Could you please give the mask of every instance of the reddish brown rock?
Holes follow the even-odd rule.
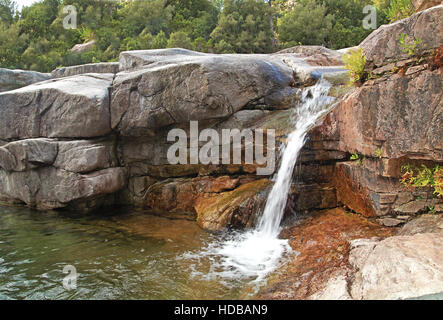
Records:
[[[431,49],[441,47],[443,36],[443,19],[441,19],[443,12],[443,5],[439,5],[417,13],[406,19],[401,20],[391,24],[383,25],[379,28],[371,33],[360,45],[364,50],[369,64],[378,67],[400,60],[408,59],[408,53],[404,52],[399,43],[398,37],[403,33],[408,37],[407,41],[412,43],[415,39],[419,39],[423,42],[421,48]]]
[[[213,195],[204,196],[200,196],[195,203],[195,210],[197,214],[197,223],[204,229],[215,231],[220,230],[229,225],[240,225],[251,226],[256,215],[265,199],[266,195],[265,189],[269,186],[270,182],[268,179],[261,179],[244,184],[232,191],[222,193]]]
[[[289,264],[272,278],[267,288],[261,291],[258,296],[261,299],[321,299],[321,291],[325,288],[329,281],[335,277],[342,278],[342,281],[335,281],[335,288],[342,292],[334,292],[334,299],[342,298],[349,299],[350,297],[347,287],[339,284],[347,283],[348,279],[352,277],[352,271],[348,262],[350,246],[349,241],[354,239],[375,237],[384,238],[392,235],[393,229],[383,227],[338,208],[316,212],[301,220],[295,226],[285,229],[280,236],[289,239],[290,246],[299,254],[294,256]]]

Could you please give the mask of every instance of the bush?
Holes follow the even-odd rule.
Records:
[[[412,15],[414,12],[414,10],[411,3],[411,0],[391,0],[389,6],[386,11],[386,14],[388,18],[391,23],[408,17]]]
[[[357,48],[359,49],[352,50],[343,56],[343,61],[346,67],[349,71],[348,72],[350,79],[350,85],[360,82],[364,82],[367,76],[365,71],[366,61],[366,57],[363,48]]]
[[[443,197],[443,168],[437,165],[432,169],[423,164],[421,167],[421,169],[409,164],[402,166],[401,170],[403,174],[400,181],[403,185],[409,188],[417,188],[430,187],[434,189],[434,194],[439,198]]]

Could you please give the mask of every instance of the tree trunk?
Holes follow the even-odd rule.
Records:
[[[270,25],[272,37],[272,47],[274,52],[275,52],[277,43],[276,42],[274,27],[273,21],[272,8],[272,0],[268,0],[268,3],[271,10],[271,13],[269,18],[270,22]]]

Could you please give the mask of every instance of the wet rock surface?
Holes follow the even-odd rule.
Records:
[[[384,238],[393,234],[394,229],[380,226],[379,224],[370,221],[339,208],[328,210],[318,211],[300,219],[295,225],[283,230],[280,237],[289,239],[289,243],[295,253],[290,262],[271,279],[266,289],[262,290],[258,296],[261,299],[349,299],[350,295],[347,284],[352,274],[352,269],[349,263],[350,240],[376,237]]]
[[[443,232],[441,215],[423,215],[400,228],[383,227],[362,217],[340,209],[334,209],[316,213],[302,219],[292,227],[283,230],[280,237],[287,238],[295,253],[291,261],[271,279],[268,287],[257,296],[262,299],[324,299],[328,300],[393,299],[415,298],[432,294],[437,294],[443,291],[443,263],[441,254]]]

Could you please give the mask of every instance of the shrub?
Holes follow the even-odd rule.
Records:
[[[343,61],[345,65],[348,70],[351,85],[359,82],[363,83],[367,76],[365,71],[366,61],[366,57],[363,48],[357,48],[359,49],[352,50],[343,56]]]
[[[412,15],[414,12],[414,10],[411,3],[411,0],[391,0],[389,6],[385,12],[387,16],[391,23],[408,17]]]
[[[403,185],[409,188],[417,188],[430,187],[434,189],[434,194],[438,197],[443,197],[443,168],[437,165],[432,169],[423,164],[421,167],[421,169],[409,164],[402,166],[401,170],[403,174],[400,181]]]

